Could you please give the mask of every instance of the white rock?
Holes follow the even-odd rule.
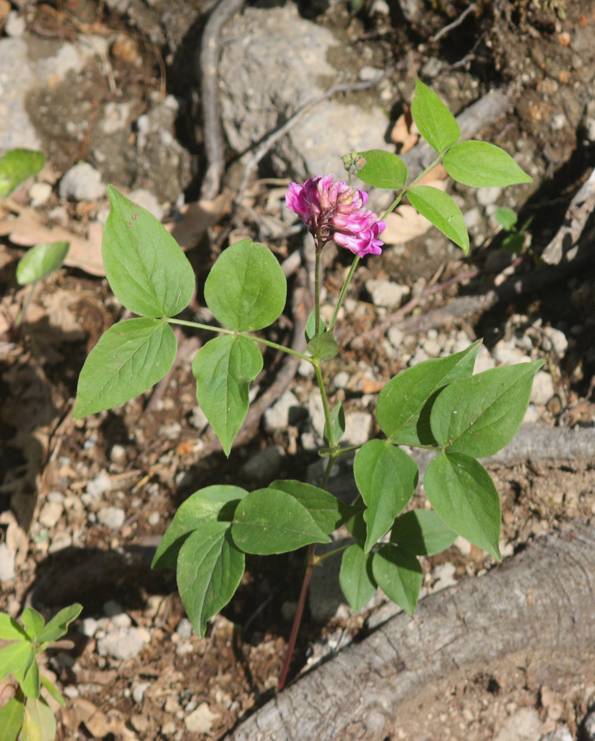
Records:
[[[185,725],[188,732],[199,734],[209,734],[211,731],[213,723],[219,716],[213,713],[212,713],[207,703],[201,703],[196,709],[185,718]]]
[[[550,341],[555,352],[561,357],[564,355],[568,347],[568,341],[564,332],[552,327],[544,327],[544,333]]]
[[[513,342],[508,342],[504,340],[500,340],[493,349],[493,355],[496,361],[501,364],[510,364],[530,362],[530,358],[523,352],[516,347]]]
[[[89,164],[85,162],[79,162],[69,170],[65,174],[60,182],[59,189],[60,197],[66,199],[73,199],[77,201],[92,201],[97,200],[103,197],[105,193],[105,186],[102,180],[101,174]]]
[[[392,346],[398,350],[401,350],[402,343],[404,339],[405,335],[401,330],[396,327],[391,327],[388,332],[388,339]]]
[[[123,445],[116,444],[111,447],[110,453],[110,460],[117,465],[124,465],[127,460],[127,454],[126,449]]]
[[[108,102],[105,107],[103,118],[101,122],[101,127],[104,133],[109,135],[126,127],[130,117],[130,111],[131,107],[129,102],[116,103],[114,102]]]
[[[5,24],[5,32],[10,37],[16,38],[22,36],[25,30],[26,24],[24,17],[16,11],[11,11],[8,15]]]
[[[539,371],[534,378],[531,396],[531,400],[534,404],[545,405],[554,396],[555,392],[553,381],[551,376],[546,371]]]
[[[108,528],[116,530],[122,527],[125,519],[125,513],[123,509],[116,507],[105,507],[100,509],[97,515],[99,522]]]
[[[142,703],[146,690],[150,687],[150,683],[137,683],[132,686],[132,692],[131,690],[132,697],[135,703],[140,704]]]
[[[83,619],[81,627],[81,632],[86,636],[90,638],[94,636],[98,629],[99,625],[98,621],[90,617]]]
[[[366,282],[366,288],[370,294],[374,305],[390,308],[396,307],[400,305],[404,298],[408,296],[410,292],[409,286],[399,284],[386,280],[381,280],[371,279]]]
[[[31,205],[35,208],[45,205],[51,196],[52,192],[52,187],[48,183],[41,182],[37,183],[34,183],[29,190],[29,196],[31,200]]]
[[[190,420],[191,425],[199,432],[205,430],[209,423],[207,417],[199,406],[194,407],[191,413]]]
[[[159,512],[151,512],[148,517],[148,521],[149,525],[154,526],[158,524],[160,520],[160,516]]]
[[[455,547],[460,551],[462,555],[467,556],[471,553],[471,543],[467,540],[461,536],[458,536],[454,542]]]
[[[123,627],[112,630],[106,635],[97,641],[97,647],[98,653],[102,656],[108,656],[120,660],[126,660],[134,657],[138,655],[150,640],[150,634],[146,629],[134,627],[128,628]]]
[[[138,189],[131,192],[128,196],[130,200],[149,211],[153,215],[160,221],[163,219],[164,211],[158,200],[153,193],[143,189]]]
[[[45,527],[52,528],[56,525],[63,513],[63,506],[58,502],[47,502],[43,507],[40,513],[39,518],[40,523]]]
[[[573,737],[568,727],[564,725],[559,727],[553,731],[541,737],[540,741],[573,741]],[[589,739],[588,735],[585,739]]]
[[[192,625],[188,619],[183,618],[178,625],[176,629],[176,633],[184,640],[191,638],[192,634]]]
[[[585,741],[595,741],[595,711],[591,711],[585,719],[583,724],[585,736]],[[595,141],[595,135],[593,139]]]
[[[480,348],[475,362],[474,373],[480,373],[487,370],[491,369],[495,367],[495,361],[486,347],[482,345]]]
[[[475,227],[480,225],[482,221],[481,213],[478,208],[473,208],[468,211],[464,213],[464,222],[468,229]]]
[[[523,423],[531,424],[536,423],[539,419],[539,412],[534,404],[529,404],[524,415],[523,419]]]
[[[384,73],[382,69],[372,67],[366,65],[360,69],[359,74],[359,79],[363,81],[369,81],[376,80],[382,77]]]
[[[345,371],[341,371],[337,373],[333,379],[333,384],[336,389],[342,389],[347,388],[350,378],[349,374]]]
[[[534,741],[539,738],[542,726],[537,711],[533,708],[521,708],[507,718],[495,738],[495,741]]]
[[[319,391],[317,389],[311,393],[308,402],[308,410],[312,427],[319,438],[323,438],[325,422],[323,407]]]
[[[432,572],[432,575],[436,582],[433,584],[432,591],[439,591],[456,584],[457,582],[455,575],[456,569],[454,563],[447,562],[435,567]]]
[[[342,441],[350,445],[362,445],[367,442],[370,436],[373,422],[372,415],[366,412],[356,411],[345,414],[345,432]]]
[[[111,479],[107,471],[103,470],[87,484],[86,492],[90,497],[97,498],[110,491],[112,486]]]
[[[6,581],[14,579],[15,575],[15,553],[4,543],[0,543],[0,581]]]
[[[488,206],[495,203],[499,198],[502,192],[502,189],[497,187],[491,187],[487,188],[479,188],[477,192],[477,198],[479,203],[483,206]]]
[[[291,409],[301,406],[292,391],[286,390],[283,394],[272,407],[265,412],[264,419],[264,424],[266,432],[272,432],[280,430],[286,430],[289,425],[290,415]]]

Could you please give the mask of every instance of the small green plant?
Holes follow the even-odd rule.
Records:
[[[40,151],[25,149],[13,149],[6,152],[0,159],[0,198],[6,198],[18,187],[29,178],[35,176],[43,167],[45,163],[45,156]]]
[[[518,215],[513,209],[506,207],[498,207],[494,213],[494,217],[496,221],[506,233],[502,241],[502,247],[508,251],[514,253],[519,253],[523,252],[526,246],[527,238],[527,232],[532,220],[531,216],[520,226],[518,226]]]
[[[56,734],[56,719],[42,693],[46,693],[61,705],[65,704],[62,695],[50,679],[42,674],[40,668],[40,657],[48,648],[57,647],[56,642],[67,634],[69,626],[81,613],[82,605],[75,604],[61,610],[47,623],[39,612],[30,607],[24,609],[19,622],[4,613],[0,613],[0,641],[4,644],[0,648],[0,681],[10,678],[17,684],[15,696],[0,708],[0,738],[4,741],[53,741]]]

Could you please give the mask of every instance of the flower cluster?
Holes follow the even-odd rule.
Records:
[[[370,254],[381,255],[383,243],[378,236],[385,228],[385,223],[371,211],[364,208],[368,199],[367,192],[352,188],[344,181],[334,181],[333,176],[318,176],[306,180],[304,184],[291,183],[286,194],[286,205],[298,215],[307,226],[320,246],[332,239],[337,244],[349,250],[360,257]]]

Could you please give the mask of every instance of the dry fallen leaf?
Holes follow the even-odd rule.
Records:
[[[413,148],[417,143],[419,139],[419,133],[415,124],[412,120],[410,114],[403,113],[396,121],[391,132],[390,139],[396,144],[401,145],[400,154],[405,154]]]
[[[426,233],[432,225],[426,218],[422,216],[410,205],[405,204],[398,207],[395,212],[387,215],[384,220],[386,224],[386,228],[382,235],[383,241],[387,244],[404,244],[409,241]],[[446,190],[446,181],[442,180],[435,180],[427,181],[423,178],[419,183],[442,190]]]
[[[224,214],[228,212],[231,205],[231,196],[228,192],[224,192],[211,201],[203,200],[191,203],[187,206],[180,221],[167,226],[176,240],[183,248],[190,249],[197,245],[206,230],[217,223]]]

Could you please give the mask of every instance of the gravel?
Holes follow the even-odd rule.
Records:
[[[409,294],[410,290],[409,286],[399,284],[386,280],[379,280],[371,279],[366,282],[366,288],[370,294],[374,305],[390,308],[398,307]]]
[[[495,737],[495,741],[534,741],[540,737],[542,725],[537,712],[534,708],[521,708],[508,717],[498,733]]]
[[[125,513],[123,509],[116,507],[105,507],[100,509],[97,516],[100,523],[108,528],[116,530],[122,527],[125,520]]]
[[[128,627],[123,627],[110,630],[106,635],[98,639],[97,644],[97,649],[100,656],[107,656],[119,660],[125,660],[136,657],[150,640],[150,634],[145,628]]]
[[[207,703],[201,703],[196,709],[185,718],[185,726],[189,733],[204,734],[210,734],[213,722],[217,719],[217,715],[212,713]]]
[[[553,381],[551,376],[546,371],[539,371],[534,378],[531,396],[531,400],[534,404],[541,405],[545,405],[554,396],[555,392]]]
[[[5,544],[0,542],[0,581],[7,581],[15,578],[15,553]]]
[[[264,417],[264,425],[267,432],[272,432],[281,430],[285,430],[289,426],[291,410],[300,406],[299,402],[291,390],[286,390],[275,404],[266,411]]]
[[[345,414],[345,432],[341,441],[351,445],[362,445],[368,441],[372,430],[373,422],[372,415],[366,412],[358,411],[355,411]]]
[[[101,174],[89,164],[85,162],[79,162],[69,170],[65,174],[60,182],[59,189],[60,198],[71,199],[78,201],[93,201],[102,198],[105,194],[105,185],[102,180]]]

